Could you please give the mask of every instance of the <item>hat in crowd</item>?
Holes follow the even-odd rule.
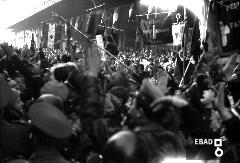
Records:
[[[56,96],[52,94],[44,94],[40,96],[37,100],[37,102],[45,102],[52,105],[56,107],[62,111],[64,111],[64,104],[62,99],[58,96]]]
[[[12,93],[9,104],[10,106],[14,106],[17,102],[19,98],[20,94],[20,91],[19,91],[14,88],[11,89]]]
[[[18,95],[19,95],[19,92],[18,91],[14,89],[14,90],[10,88],[9,84],[4,79],[0,78],[0,108],[3,108],[10,104],[13,105],[16,103]]]
[[[123,86],[115,86],[113,87],[112,87],[110,91],[111,93],[112,94],[119,98],[123,98],[127,96],[128,91],[126,90],[128,89]]]
[[[8,83],[10,86],[11,87],[13,88],[14,87],[18,84],[15,80],[10,80]]]
[[[142,83],[140,91],[142,92],[148,96],[154,99],[164,96],[163,92],[156,86],[150,81],[148,79],[144,79]]]
[[[33,126],[34,126],[47,135],[52,137],[56,139],[63,139],[67,138],[71,136],[72,130],[71,124],[70,122],[64,114],[64,113],[54,106],[44,102],[40,103],[36,103],[34,104],[30,107],[28,115],[31,121]]]
[[[111,100],[111,95],[110,94],[106,94],[106,96],[104,100],[104,111],[106,112],[110,112],[114,111],[114,105]]]
[[[148,162],[149,158],[147,149],[136,134],[130,131],[121,131],[117,133],[110,137],[104,149],[103,156],[104,162],[107,163],[113,163],[111,162],[118,163],[143,163]]]
[[[139,86],[142,82],[141,79],[139,75],[135,73],[131,73],[133,74],[129,75],[129,82],[136,83],[134,84],[139,84]]]
[[[69,92],[68,88],[67,87],[64,83],[58,82],[54,80],[50,80],[52,81],[49,81],[46,83],[44,85],[41,89],[41,94],[52,94],[58,96],[63,100],[66,100],[68,98]]]

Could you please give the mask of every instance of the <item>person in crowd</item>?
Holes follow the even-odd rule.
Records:
[[[13,90],[11,89],[6,80],[0,78],[0,145],[1,143],[0,150],[0,161],[3,162],[13,160],[19,158],[28,158],[31,154],[33,149],[32,146],[30,139],[31,129],[30,125],[25,121],[24,121],[26,118],[19,108],[16,108],[17,97]]]
[[[33,142],[34,150],[32,154],[29,159],[30,163],[52,162],[52,163],[56,162],[61,163],[66,163],[68,162],[61,154],[58,148],[64,141],[65,140],[70,137],[72,133],[72,129],[70,121],[67,118],[58,108],[45,102],[37,102],[31,106],[29,110],[28,115],[31,121],[32,127],[32,138]]]
[[[221,66],[215,61],[207,67],[205,73],[198,73],[188,89],[180,89],[169,71],[175,68],[173,61],[176,57],[166,50],[148,50],[144,49],[137,51],[131,48],[121,52],[117,57],[130,68],[123,67],[120,62],[112,58],[108,60],[103,64],[97,47],[93,44],[86,53],[78,64],[70,63],[71,58],[66,52],[41,49],[39,58],[29,56],[27,48],[22,52],[15,53],[7,44],[0,44],[0,69],[1,77],[0,81],[1,141],[0,155],[3,162],[9,161],[50,162],[64,162],[75,161],[91,163],[96,162],[107,162],[111,163],[126,162],[158,163],[168,158],[179,157],[197,159],[215,159],[213,146],[209,147],[204,146],[200,147],[193,144],[195,138],[218,138],[225,135],[229,140],[228,144],[224,142],[223,149],[239,142],[240,139],[238,135],[239,126],[238,111],[239,113],[238,80],[238,67],[234,61],[236,56],[232,56],[230,60],[225,66]],[[8,142],[13,144],[9,149]],[[229,100],[232,96],[233,100]]]

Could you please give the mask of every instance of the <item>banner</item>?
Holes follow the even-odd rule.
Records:
[[[164,44],[171,43],[173,42],[172,33],[172,23],[170,15],[169,17],[165,18],[163,17],[155,19],[149,18],[151,19],[147,20],[142,19],[141,22],[141,27],[143,31],[143,40],[145,45],[151,45]]]
[[[119,7],[118,7],[114,9],[113,18],[113,24],[112,22],[114,28],[116,22],[118,21],[119,13]]]
[[[81,17],[79,15],[76,19],[75,26],[76,29],[79,29],[79,25],[81,20]]]
[[[49,24],[48,39],[48,48],[54,48],[54,44],[55,34],[55,24]]]
[[[32,33],[30,30],[25,30],[25,31],[24,35],[25,33],[24,41],[25,45],[27,45],[29,49],[31,45]]]
[[[55,28],[55,32],[54,45],[54,49],[60,49],[61,36],[62,26],[63,25],[56,25]]]
[[[128,22],[131,17],[132,17],[134,5],[136,4],[132,3],[129,8],[129,9]]]
[[[101,35],[96,35],[96,37],[97,45],[103,49],[105,48],[104,45],[103,36]],[[106,61],[107,55],[106,57],[106,52],[102,50],[100,50],[101,55],[101,59],[102,61]]]
[[[178,46],[182,44],[182,37],[184,28],[184,24],[180,24],[181,23],[177,24],[173,24],[172,26],[172,30],[173,44],[174,46]]]
[[[224,1],[217,1],[215,2],[217,7],[216,8],[217,18],[217,22],[219,30],[220,39],[220,43],[222,51],[222,53],[225,53],[237,50],[239,50],[240,48],[239,44],[240,40],[240,4],[239,0],[228,0]]]
[[[41,28],[37,29],[36,40],[36,47],[39,48],[40,48],[41,38],[42,37],[41,34],[41,29],[39,29]]]
[[[42,48],[47,48],[48,41],[48,37],[49,25],[48,24],[44,22],[43,24],[42,22]]]
[[[93,12],[88,15],[85,16],[87,16],[86,27],[86,31],[85,29],[86,34],[88,34],[90,38],[91,38],[95,37],[97,30],[99,24],[100,24],[102,16],[102,12],[100,11],[98,12]]]
[[[115,28],[124,30],[126,27],[128,23],[129,17],[129,12],[128,14],[129,10],[129,6],[125,6],[127,7],[120,7],[119,9],[118,18],[113,27]]]
[[[64,24],[63,23],[61,30],[61,40],[62,40],[60,44],[61,49],[65,50],[66,48],[66,40],[65,42],[66,38],[66,29],[67,27],[66,26],[68,25]]]

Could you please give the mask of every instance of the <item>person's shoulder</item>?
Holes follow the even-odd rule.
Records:
[[[21,128],[30,129],[30,124],[28,122],[20,120],[16,120],[18,121],[12,121],[11,123],[7,122],[1,123],[1,129],[7,129],[11,130],[13,128]]]
[[[24,159],[16,159],[14,160],[10,160],[5,163],[30,163],[30,162]]]

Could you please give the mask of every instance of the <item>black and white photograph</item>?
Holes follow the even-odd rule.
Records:
[[[240,0],[0,0],[0,163],[240,163]]]

